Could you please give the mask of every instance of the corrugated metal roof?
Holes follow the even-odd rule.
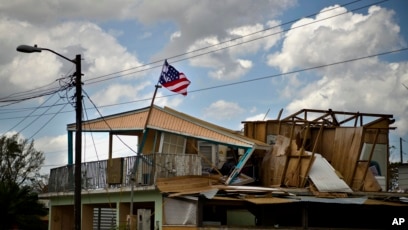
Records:
[[[315,154],[315,159],[311,168],[309,172],[309,176],[313,183],[320,192],[346,192],[353,193],[352,189],[336,174],[335,169],[331,166],[329,162],[319,154]]]
[[[197,138],[199,139],[243,147],[252,147],[257,146],[260,148],[270,148],[270,146],[262,142],[252,139],[246,137],[233,131],[190,116],[167,107],[163,108],[153,106],[147,127],[151,129],[159,130]],[[143,130],[149,111],[149,107],[141,109],[113,115],[92,120],[84,121],[82,126],[84,132],[100,132],[123,131],[138,131]],[[67,129],[71,131],[76,131],[75,123],[67,125]]]

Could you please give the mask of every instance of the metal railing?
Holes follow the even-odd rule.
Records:
[[[134,174],[136,185],[154,185],[158,178],[166,178],[175,176],[190,175],[202,175],[201,157],[196,154],[175,154],[153,153],[144,155],[120,158],[110,162],[105,160],[82,163],[81,167],[82,177],[82,189],[88,190],[97,189],[104,189],[112,187],[124,187],[132,185],[130,179]],[[65,192],[74,191],[74,165],[67,165],[57,168],[51,168],[48,187],[48,192]],[[132,171],[136,164],[136,172]]]

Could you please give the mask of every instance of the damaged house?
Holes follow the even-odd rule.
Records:
[[[153,106],[83,122],[83,132],[107,132],[110,138],[108,160],[82,163],[82,185],[81,224],[83,229],[222,229],[319,228],[383,229],[390,226],[394,218],[408,210],[400,198],[408,194],[397,194],[386,192],[389,186],[388,157],[389,142],[388,135],[393,122],[392,115],[313,110],[304,110],[282,119],[263,121],[245,121],[243,133],[231,130],[206,122],[166,107]],[[50,170],[49,192],[40,196],[44,199],[49,199],[49,229],[73,229],[74,195],[72,134],[75,130],[75,124],[68,124],[68,165]],[[126,135],[135,136],[135,144],[142,150],[134,157],[112,158],[112,138],[116,135]]]

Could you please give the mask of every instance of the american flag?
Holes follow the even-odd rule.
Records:
[[[187,88],[191,82],[187,79],[187,78],[182,72],[178,72],[174,67],[168,64],[167,60],[165,60],[165,61],[162,72],[160,78],[159,83],[163,86],[176,93],[179,93],[185,96],[187,95]]]

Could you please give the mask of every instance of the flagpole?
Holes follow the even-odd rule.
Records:
[[[158,89],[162,87],[159,83],[160,82],[160,78],[159,76],[159,79],[156,85],[155,84],[155,89],[148,112],[146,120],[143,129],[143,133],[142,140],[139,145],[137,153],[138,155],[142,152],[146,138],[147,138],[147,127],[149,122],[155,99]],[[131,198],[130,215],[133,216],[134,190],[134,184],[137,170],[136,169],[138,162],[139,156],[137,156],[135,162],[134,161],[133,171],[131,177]],[[162,71],[160,72],[160,76],[163,73],[164,67],[167,60],[165,60],[162,67]],[[130,221],[133,221],[132,217]]]

